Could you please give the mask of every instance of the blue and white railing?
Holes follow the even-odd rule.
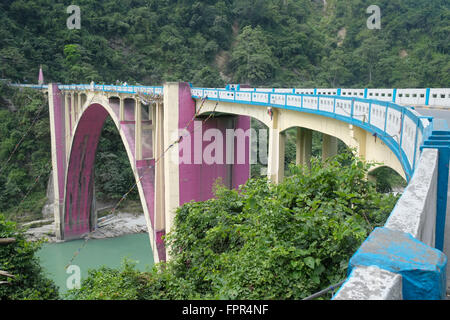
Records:
[[[318,95],[338,96],[343,97],[370,99],[387,102],[395,103],[399,105],[418,106],[445,106],[450,107],[450,88],[409,88],[399,89],[395,88],[377,89],[370,89],[366,88],[360,89],[338,88],[241,88],[240,85],[229,85],[223,90],[228,90],[244,92],[292,93],[295,94]],[[162,94],[163,90],[163,86],[144,86],[122,85],[104,85],[94,84],[94,90],[108,92],[131,93],[141,92],[145,94]],[[92,85],[80,84],[73,84],[69,85],[59,85],[60,90],[90,90]],[[48,85],[35,85],[11,84],[15,86],[28,87],[38,89],[46,89]]]
[[[71,91],[80,90],[89,90],[105,92],[127,93],[132,94],[142,93],[143,94],[151,94],[162,95],[163,91],[163,86],[145,86],[123,85],[108,85],[94,84],[90,85],[82,84],[73,84],[69,85],[58,85],[59,90],[73,90]]]
[[[409,181],[415,169],[420,153],[419,149],[425,139],[430,135],[432,128],[432,118],[422,116],[411,108],[402,106],[391,102],[355,97],[347,97],[335,95],[328,95],[305,93],[299,93],[300,89],[253,89],[247,88],[238,90],[228,89],[191,88],[192,98],[207,98],[211,100],[272,107],[317,114],[343,121],[360,127],[380,138],[394,153],[400,161],[406,174],[407,181]]]
[[[394,88],[388,89],[371,89],[365,88],[361,89],[331,88],[252,88],[241,88],[240,85],[228,85],[225,89],[240,91],[254,91],[278,93],[290,93],[316,95],[327,95],[347,97],[357,98],[372,99],[394,103],[402,105],[429,106],[446,106],[450,107],[450,88],[412,88],[398,89]]]
[[[276,107],[318,114],[344,121],[358,126],[372,133],[382,140],[394,153],[400,161],[405,172],[407,180],[409,181],[415,169],[420,152],[419,148],[425,139],[430,135],[432,128],[432,117],[422,117],[410,107],[401,106],[400,103],[407,103],[429,105],[438,103],[450,105],[450,89],[446,88],[442,89],[345,89],[338,88],[328,89],[264,88],[242,88],[238,85],[228,85],[225,89],[215,88],[191,88],[192,98],[199,98],[207,97],[212,100]],[[139,93],[160,95],[164,92],[162,86],[105,85],[104,85],[91,83],[93,84],[82,84],[58,85],[59,90],[90,90],[97,91],[135,94]],[[45,89],[48,85],[18,85],[16,86]]]

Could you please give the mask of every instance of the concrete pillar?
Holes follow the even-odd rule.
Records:
[[[65,137],[65,142],[66,146],[69,146],[71,141],[72,126],[71,121],[71,110],[69,96],[66,92],[64,95],[64,115],[66,132]],[[68,153],[66,153],[66,162],[68,161],[68,157],[69,157]]]
[[[68,135],[66,124],[64,107],[62,99],[62,94],[57,84],[49,84],[48,87],[49,114],[50,122],[51,146],[53,187],[54,187],[54,216],[55,234],[58,239],[63,239],[64,235],[64,201],[65,181],[66,159],[66,141],[65,136]]]
[[[75,94],[74,92],[70,92],[70,103],[71,121],[71,128],[73,128],[75,127],[76,119],[76,109]]]
[[[214,197],[213,186],[218,178],[235,186],[248,179],[250,171],[249,156],[250,141],[246,137],[250,136],[250,118],[246,117],[240,118],[236,121],[230,121],[226,118],[219,117],[206,120],[195,119],[198,109],[202,102],[193,100],[191,96],[191,89],[188,83],[178,83],[170,82],[164,84],[163,132],[164,150],[164,189],[165,233],[171,232],[177,207],[191,201],[204,201]],[[226,137],[227,129],[233,129],[234,138],[238,139],[238,134],[243,140],[237,140],[236,144],[229,146]],[[216,137],[223,136],[222,144],[204,137],[209,129],[214,129]],[[233,150],[235,163],[227,163],[228,155],[226,150]],[[243,162],[241,155],[239,144],[245,142],[245,155]],[[215,150],[215,159],[211,163],[210,150]],[[215,104],[215,101],[206,101],[205,103]],[[233,172],[230,183],[230,168]],[[219,157],[221,147],[224,153]],[[160,122],[155,120],[156,125]]]
[[[366,158],[366,138],[367,136],[366,131],[358,127],[351,125],[349,125],[350,135],[352,139],[352,142],[351,146],[356,148],[357,152],[358,157]]]
[[[77,95],[77,116],[78,114],[77,121],[81,115],[83,111],[82,108],[82,103],[81,94],[80,91]]]
[[[334,137],[326,134],[323,134],[322,154],[322,160],[324,160],[330,157],[337,155],[337,138]]]
[[[165,258],[165,249],[163,245],[162,236],[165,235],[166,226],[165,215],[165,205],[164,160],[163,156],[164,150],[164,115],[163,104],[158,102],[153,106],[151,114],[153,130],[153,150],[155,162],[155,201],[154,199],[155,206],[154,210],[155,218],[154,228],[155,232],[156,245],[158,252],[154,252],[154,256],[156,254],[161,255],[161,259]]]
[[[305,128],[297,128],[296,147],[296,164],[299,165],[299,164],[306,165],[310,168],[310,164],[312,149],[312,130]]]
[[[278,110],[273,110],[272,124],[269,128],[269,144],[268,157],[267,172],[269,180],[274,183],[278,183],[282,181],[284,176],[284,168],[285,134],[281,132],[278,127]]]
[[[135,100],[135,160],[142,160],[142,114],[141,103],[139,100]]]
[[[119,96],[119,121],[124,121],[125,117],[124,116],[124,98],[121,96]]]
[[[176,209],[180,203],[179,176],[179,166],[178,162],[172,159],[176,159],[179,154],[179,147],[177,143],[169,150],[163,158],[164,164],[164,193],[165,201],[164,212],[166,234],[170,232],[173,224]],[[169,82],[164,84],[163,93],[164,91],[163,130],[164,133],[163,138],[166,149],[170,144],[174,137],[178,135],[179,120],[179,83],[175,82]],[[167,250],[166,252],[166,258],[170,259]]]

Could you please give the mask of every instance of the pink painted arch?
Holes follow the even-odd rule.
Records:
[[[95,157],[102,129],[106,119],[110,115],[117,126],[121,125],[119,131],[133,169],[137,170],[138,179],[136,181],[144,211],[147,218],[150,241],[153,242],[154,202],[154,168],[150,162],[147,168],[140,166],[136,168],[134,153],[135,138],[134,133],[134,125],[121,124],[117,121],[119,105],[110,101],[109,107],[105,107],[97,103],[92,104],[84,110],[76,126],[71,145],[66,174],[63,221],[64,239],[74,239],[79,238],[93,230],[95,223],[92,211],[94,193],[94,169]]]

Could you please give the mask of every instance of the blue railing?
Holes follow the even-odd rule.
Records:
[[[420,152],[420,147],[432,132],[432,117],[423,117],[411,108],[399,105],[400,101],[410,98],[414,95],[420,99],[426,99],[429,104],[438,98],[444,101],[449,97],[450,106],[450,89],[347,89],[335,88],[331,89],[259,88],[242,88],[238,85],[228,85],[225,89],[217,88],[199,88],[191,87],[192,98],[202,98],[207,97],[212,100],[254,105],[267,106],[317,114],[337,119],[361,127],[380,139],[390,148],[400,161],[404,170],[407,180],[409,181],[415,169]],[[160,95],[164,92],[162,86],[105,85],[91,83],[93,84],[82,84],[58,85],[59,90],[91,90],[104,92],[155,94]],[[15,85],[18,86],[39,89],[45,89],[48,85]],[[396,100],[397,103],[382,100]],[[372,100],[371,95],[377,98]]]
[[[402,106],[389,102],[369,99],[331,95],[295,93],[292,89],[283,89],[287,92],[281,92],[281,89],[266,89],[262,92],[258,89],[247,89],[241,90],[229,89],[191,88],[192,98],[208,98],[208,100],[220,101],[278,108],[317,114],[343,121],[358,126],[373,134],[384,142],[394,153],[400,161],[405,172],[408,182],[414,171],[420,153],[419,149],[423,142],[430,135],[432,128],[432,118],[422,116],[411,108]]]

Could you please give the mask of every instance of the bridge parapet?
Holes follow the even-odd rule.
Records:
[[[436,235],[442,223],[438,217],[436,202],[439,193],[438,188],[439,170],[439,150],[430,148],[423,150],[418,167],[414,175],[387,221],[384,228],[375,229],[369,237],[349,262],[349,277],[333,298],[334,300],[363,299],[377,300],[394,299],[445,299],[446,283],[450,283],[445,277],[448,268],[446,255],[441,250],[435,249],[437,241],[441,241]],[[449,249],[447,244],[444,251],[448,254]]]
[[[407,181],[409,181],[414,171],[420,153],[419,148],[423,142],[430,134],[432,126],[432,118],[421,116],[411,108],[402,106],[391,102],[355,97],[347,97],[334,95],[310,94],[310,90],[305,93],[297,93],[295,89],[285,89],[283,93],[280,89],[267,89],[263,91],[260,89],[244,88],[237,90],[202,88],[191,88],[192,98],[206,98],[210,100],[279,108],[317,114],[343,121],[361,128],[372,133],[387,145],[401,162]]]

